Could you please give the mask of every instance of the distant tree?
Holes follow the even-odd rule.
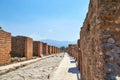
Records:
[[[67,48],[63,46],[59,48],[62,50],[65,51],[66,49]]]
[[[65,51],[69,48],[67,47],[62,46],[62,47],[59,48],[63,51]]]

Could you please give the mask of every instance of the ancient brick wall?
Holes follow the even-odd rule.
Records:
[[[81,75],[82,80],[117,80],[117,77],[120,77],[120,57],[120,0],[90,0],[89,10],[83,26],[81,30],[80,39],[80,44],[82,59],[82,63],[81,61],[82,67],[82,77]]]
[[[47,43],[43,43],[43,55],[48,55],[48,44]]]
[[[57,47],[55,47],[55,53],[57,53]]]
[[[56,53],[56,47],[54,45],[54,53]]]
[[[57,48],[57,53],[59,53],[59,48]]]
[[[54,46],[52,46],[52,55],[54,52]]]
[[[50,45],[48,45],[48,53],[51,54],[52,54],[52,46]]]
[[[12,37],[12,51],[11,55],[13,56],[22,57],[26,57],[28,59],[32,58],[33,54],[33,40],[31,38],[23,36],[18,36],[16,37]]]
[[[42,46],[42,42],[38,41],[33,41],[33,52],[34,56],[37,56],[42,57],[43,53],[42,55],[43,52],[42,49],[43,51]]]
[[[6,32],[1,29],[0,30],[0,65],[7,63],[9,63],[11,60],[10,51],[11,53],[11,33]]]

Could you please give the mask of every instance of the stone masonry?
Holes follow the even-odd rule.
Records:
[[[5,32],[4,30],[0,29],[0,65],[5,64],[10,62],[11,60],[10,51],[11,53],[11,33]]]
[[[81,63],[80,60],[81,62],[81,57],[80,53],[81,55],[80,50],[80,40],[79,38],[77,42],[78,50],[78,67],[80,70]]]
[[[32,38],[27,37],[23,36],[15,36],[17,37],[12,37],[12,52],[11,54],[13,57],[17,57],[15,56],[20,57],[26,57],[27,59],[31,59],[33,55],[33,42]]]
[[[33,41],[33,55],[36,56],[42,57],[43,53],[42,44],[42,42],[38,41]]]
[[[77,62],[78,60],[78,45],[76,44],[69,44],[68,51],[68,53],[76,59]]]
[[[81,66],[82,73],[81,77],[82,79],[80,80],[120,80],[120,79],[117,78],[120,77],[120,0],[90,0],[89,8],[88,13],[84,22],[83,26],[81,30],[80,37],[81,59],[82,57],[81,62],[82,68]]]

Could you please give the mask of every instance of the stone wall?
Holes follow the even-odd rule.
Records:
[[[120,40],[120,0],[90,0],[89,10],[82,28],[81,30],[80,39],[81,56],[82,58],[81,62],[82,66],[81,68],[82,72],[82,77],[81,75],[82,80],[119,80],[116,78],[120,77]]]
[[[36,56],[42,57],[43,53],[42,44],[42,42],[38,41],[33,41],[33,55]]]
[[[12,37],[12,52],[11,54],[13,57],[17,57],[15,56],[20,57],[26,57],[28,59],[32,58],[33,54],[33,42],[32,38],[27,37],[23,36],[19,36],[15,37]]]
[[[69,44],[68,51],[68,53],[76,59],[77,62],[78,60],[78,45],[76,44]]]
[[[9,63],[11,60],[10,51],[11,53],[11,33],[6,32],[1,29],[0,30],[0,65],[7,63]]]
[[[82,67],[81,63],[82,57],[81,57],[80,44],[80,40],[79,38],[77,42],[78,50],[78,67],[81,73],[82,70],[80,70],[81,65]]]

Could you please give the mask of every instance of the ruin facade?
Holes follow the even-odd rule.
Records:
[[[11,33],[5,31],[1,29],[0,30],[0,65],[8,63],[11,61],[11,55],[10,57],[11,47]]]
[[[82,71],[81,80],[117,80],[118,77],[120,77],[120,40],[120,4],[120,0],[90,0],[89,9],[85,20],[82,28],[81,29],[80,36],[80,40],[81,58],[82,56],[81,63],[82,67],[81,68]]]
[[[48,55],[48,44],[47,43],[43,43],[43,55]]]
[[[42,57],[43,55],[42,42],[38,41],[33,41],[33,55],[36,56]]]
[[[23,36],[15,36],[17,37],[12,37],[12,50],[11,55],[14,57],[26,57],[27,59],[31,59],[33,56],[33,42],[32,38],[27,37]]]

